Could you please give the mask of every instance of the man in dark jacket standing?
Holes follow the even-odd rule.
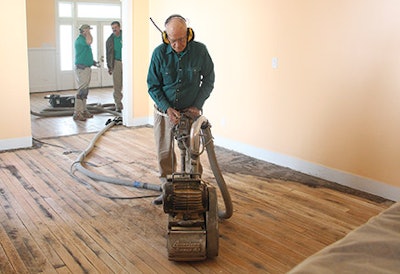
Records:
[[[111,26],[113,33],[109,37],[106,42],[106,58],[108,70],[109,74],[113,76],[113,80],[114,90],[113,94],[115,105],[115,110],[120,113],[123,108],[122,99],[123,95],[122,94],[122,31],[120,27],[120,23],[117,21],[112,21]]]

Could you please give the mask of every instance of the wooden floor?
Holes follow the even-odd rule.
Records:
[[[79,172],[71,172],[71,168],[78,156],[94,138],[95,133],[83,133],[74,135],[37,139],[34,148],[0,152],[0,273],[284,273],[312,254],[346,235],[350,231],[391,205],[391,201],[349,189],[312,177],[242,155],[229,150],[217,147],[216,152],[219,164],[232,196],[234,211],[232,218],[219,222],[219,256],[214,259],[198,262],[172,262],[167,259],[166,240],[167,216],[160,206],[151,205],[152,198],[142,197],[159,194],[150,191],[94,181]],[[114,177],[158,184],[152,127],[127,128],[123,126],[114,126],[101,136],[92,152],[85,160],[87,168],[97,173]],[[214,185],[215,181],[205,156],[201,155],[204,168],[203,179]],[[36,136],[40,136],[40,128],[36,128]]]

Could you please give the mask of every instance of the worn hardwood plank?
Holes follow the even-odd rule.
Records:
[[[35,268],[40,269],[45,269],[45,271],[50,273],[55,272],[54,269],[63,264],[63,262],[54,250],[52,244],[50,243],[52,234],[44,225],[31,206],[26,202],[25,193],[17,188],[19,181],[10,181],[7,187],[10,194],[9,199],[11,203],[8,208],[10,209],[6,215],[13,216],[14,220],[19,219],[22,227],[13,229],[20,230],[22,237],[26,243],[30,243],[30,247],[25,246],[33,255],[30,257],[31,263],[29,264],[31,272],[35,272]],[[21,195],[12,197],[13,193],[21,193]],[[25,237],[24,234],[30,234],[32,238]],[[28,231],[24,231],[24,229],[28,229]],[[7,183],[6,180],[2,182]]]
[[[37,176],[34,174],[29,173],[30,167],[23,164],[25,163],[20,163],[21,167],[17,166],[14,172],[17,176],[18,180],[8,185],[14,193],[18,193],[18,199],[14,200],[24,204],[25,211],[36,221],[33,222],[40,224],[46,224],[51,233],[47,234],[43,226],[41,232],[45,242],[49,241],[51,244],[51,248],[56,248],[57,252],[61,256],[64,263],[74,272],[78,273],[82,271],[82,269],[94,269],[90,262],[86,260],[84,255],[78,252],[75,246],[71,244],[69,237],[65,237],[65,232],[61,230],[63,225],[59,220],[59,214],[51,209],[43,200],[41,196],[46,194],[44,191],[40,190],[37,185],[32,186],[30,182],[34,181],[28,176]],[[47,257],[43,256],[37,256],[35,260],[39,261]],[[12,162],[16,162],[18,160],[12,157],[16,155],[9,155]],[[42,178],[35,179],[38,183],[42,182]],[[51,234],[55,235],[56,238],[51,238]],[[43,244],[41,248],[46,248]],[[56,264],[57,266],[63,264]]]

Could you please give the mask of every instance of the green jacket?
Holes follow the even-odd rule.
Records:
[[[170,45],[162,44],[154,50],[148,72],[147,81],[149,94],[159,109],[165,112],[170,107],[179,110],[183,110],[189,107],[193,106],[201,110],[206,100],[210,95],[214,87],[215,76],[214,71],[214,65],[205,45],[197,41],[193,41],[188,44],[186,48],[182,53],[178,54],[172,49]]]
[[[93,55],[92,51],[91,46],[86,43],[86,38],[82,35],[80,34],[75,41],[75,65],[82,65],[87,67],[91,67],[94,63]]]

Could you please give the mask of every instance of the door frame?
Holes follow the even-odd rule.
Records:
[[[96,33],[98,41],[104,40],[104,44],[107,37],[103,38],[103,29],[108,24],[111,33],[111,22],[117,20],[121,22],[122,16],[122,2],[118,0],[109,0],[105,1],[99,0],[55,0],[56,16],[56,57],[55,55],[56,63],[55,73],[56,75],[56,90],[62,90],[77,89],[76,79],[75,81],[74,60],[75,56],[74,43],[79,34],[79,26],[82,24],[97,25],[97,33]],[[76,3],[81,3],[85,3],[89,2],[95,4],[102,4],[107,3],[120,5],[121,11],[119,18],[79,18],[76,16],[77,12],[77,7]],[[64,25],[66,24],[72,26],[72,39],[71,43],[72,49],[72,70],[61,70],[60,60],[61,56],[60,47],[60,25]],[[106,69],[106,64],[102,63],[102,68],[100,69],[92,66],[92,79],[89,87],[108,87],[113,85],[112,76],[108,74],[108,69]],[[58,17],[58,2],[68,2],[73,3],[74,9],[72,18],[62,18]],[[98,43],[98,48],[97,50],[98,54],[103,53],[105,46]],[[98,61],[99,57],[104,56],[104,62],[105,62],[105,52],[103,55],[93,56],[95,61]]]

